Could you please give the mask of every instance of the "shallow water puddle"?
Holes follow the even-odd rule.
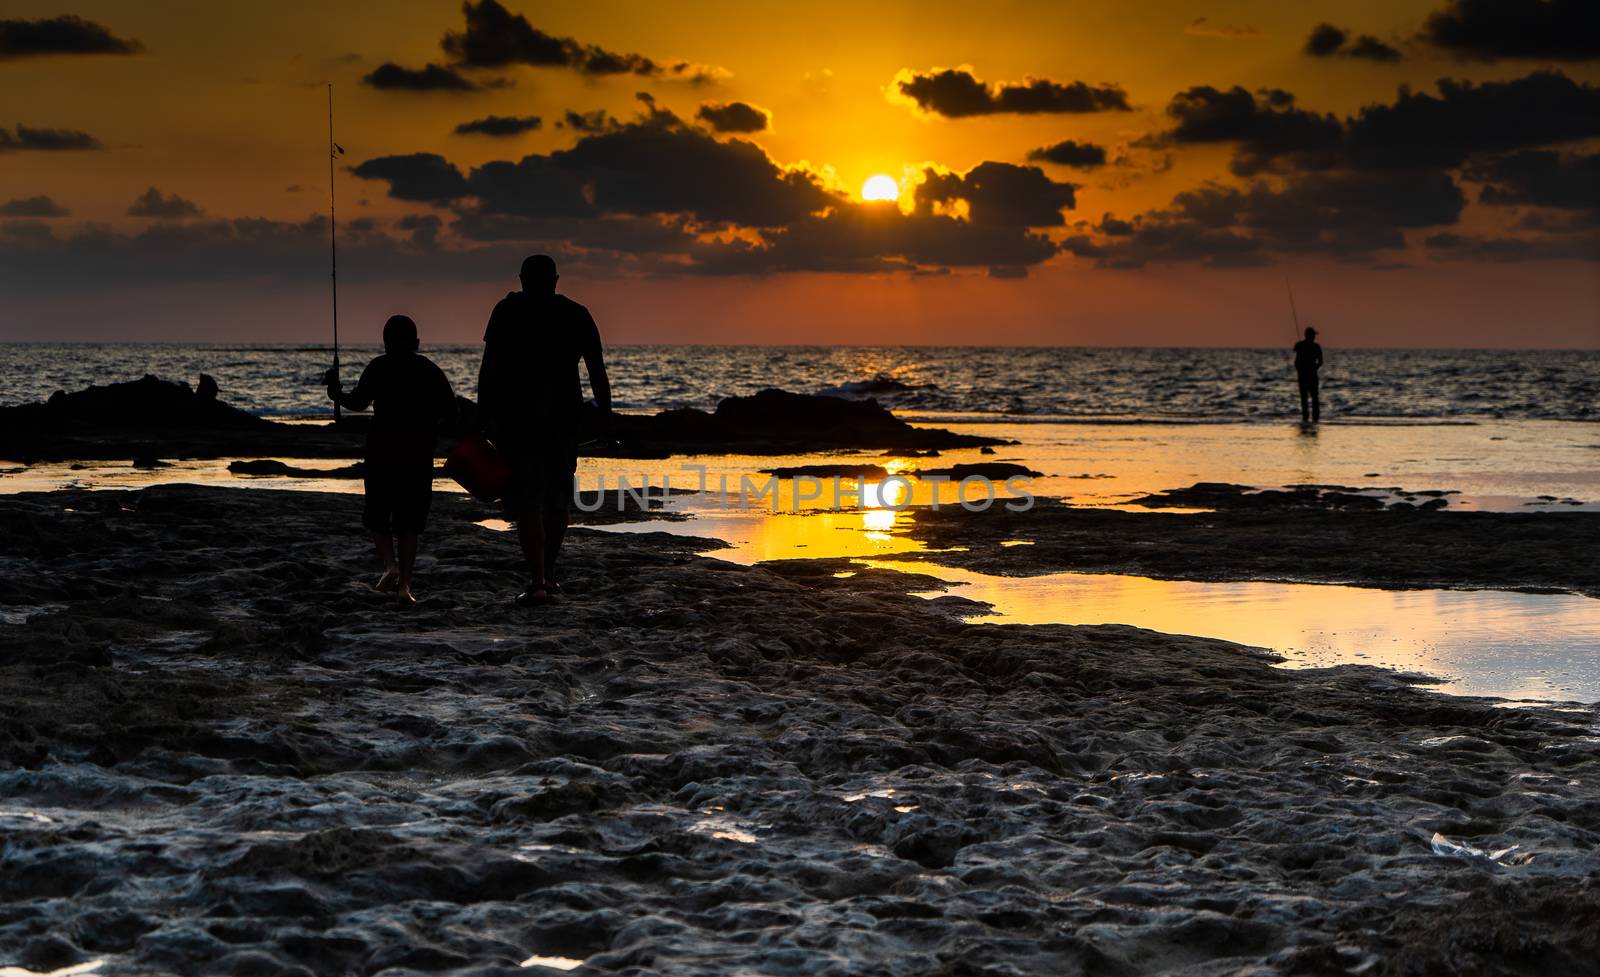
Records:
[[[106,959],[99,959],[49,971],[35,971],[17,966],[0,966],[0,977],[69,977],[73,975],[87,974],[97,972],[106,963]]]
[[[1341,664],[1366,664],[1437,677],[1439,691],[1540,701],[1600,701],[1600,602],[1588,597],[1485,590],[1391,590],[1320,584],[1167,581],[1119,574],[1059,573],[1028,577],[1001,577],[924,561],[896,560],[901,554],[929,551],[919,542],[894,532],[910,515],[886,510],[794,515],[700,511],[687,523],[644,522],[595,527],[617,532],[674,532],[722,539],[730,545],[706,555],[743,564],[794,558],[852,558],[862,565],[938,577],[955,585],[949,593],[990,604],[994,613],[969,618],[981,622],[1040,624],[1124,624],[1170,633],[1213,637],[1271,650],[1285,657],[1284,667],[1324,667]]]
[[[992,604],[995,613],[969,619],[982,622],[1041,624],[1125,624],[1165,632],[1213,637],[1273,650],[1287,659],[1284,668],[1324,667],[1352,662],[1441,677],[1443,691],[1541,701],[1600,701],[1600,602],[1588,597],[1481,590],[1384,590],[1349,586],[1247,582],[1212,583],[1162,580],[1115,574],[1058,573],[1031,577],[1000,577],[918,561],[866,560],[867,566],[937,576],[954,584],[951,593]]]
[[[533,955],[522,961],[519,966],[525,968],[537,966],[557,970],[572,970],[583,965],[584,961],[579,959],[557,956],[547,956]]]

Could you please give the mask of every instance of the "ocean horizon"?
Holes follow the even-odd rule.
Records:
[[[617,407],[627,410],[713,408],[720,399],[774,387],[800,393],[874,399],[899,413],[911,415],[995,414],[1013,417],[1079,417],[1230,422],[1283,420],[1298,415],[1291,352],[1286,348],[1238,347],[706,345],[612,345],[606,352]],[[1600,418],[1600,350],[1383,349],[1331,347],[1323,373],[1324,416],[1329,421],[1372,419],[1447,420],[1500,419],[1589,420]],[[272,417],[321,416],[330,410],[319,381],[331,358],[331,346],[256,343],[9,343],[0,372],[0,406],[43,401],[55,392],[150,375],[194,384],[202,372],[217,379],[223,400],[255,414]],[[424,345],[460,394],[474,397],[482,344]],[[353,382],[365,362],[382,350],[374,344],[341,345],[343,375]]]

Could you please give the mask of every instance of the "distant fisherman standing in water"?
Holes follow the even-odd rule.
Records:
[[[433,362],[417,353],[419,342],[416,325],[408,316],[396,315],[387,320],[382,333],[385,352],[369,362],[352,392],[344,393],[335,367],[325,373],[329,398],[349,410],[360,411],[374,405],[375,415],[368,432],[364,472],[365,504],[361,521],[371,534],[385,571],[375,587],[381,592],[395,592],[400,604],[413,604],[412,579],[419,539],[431,505],[434,451],[438,425],[455,410],[452,390],[442,371]]]
[[[609,436],[611,393],[597,326],[585,307],[554,291],[559,277],[552,257],[534,254],[524,261],[519,272],[523,291],[510,293],[495,306],[487,326],[478,395],[486,432],[512,468],[511,485],[505,499],[508,515],[514,521],[530,574],[529,588],[517,598],[519,604],[544,604],[561,591],[554,570],[566,529],[574,486],[579,424],[584,399],[576,365],[582,358],[601,414],[602,437]]]
[[[1294,364],[1297,375],[1302,417],[1302,423],[1320,421],[1320,409],[1319,370],[1323,363],[1322,349],[1315,339],[1318,331],[1308,326],[1304,331],[1304,339],[1295,343],[1293,348],[1295,356]]]

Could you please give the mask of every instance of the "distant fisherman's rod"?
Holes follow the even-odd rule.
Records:
[[[338,327],[335,192],[335,160],[345,152],[333,139],[333,84],[328,83],[328,144],[329,166],[330,230],[330,268],[333,340],[333,371],[336,377],[340,368]],[[334,402],[334,417],[336,425],[342,418],[339,402]]]
[[[1302,334],[1299,323],[1298,316],[1292,289],[1292,283],[1287,273],[1285,275],[1285,281],[1295,329],[1295,336],[1297,342]]]

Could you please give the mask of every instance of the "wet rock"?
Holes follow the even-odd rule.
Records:
[[[1041,477],[1042,473],[1031,469],[1024,465],[1007,462],[984,462],[982,463],[966,463],[940,468],[924,469],[915,473],[920,477],[943,476],[953,481],[958,481],[970,477],[983,478],[998,482],[1002,482],[1011,477]]]
[[[762,473],[785,479],[808,477],[823,479],[841,478],[846,479],[881,480],[889,474],[883,466],[874,464],[857,464],[839,463],[837,464],[812,464],[762,469]]]
[[[996,439],[957,434],[941,429],[915,428],[872,400],[854,401],[768,389],[747,397],[729,397],[720,402],[714,412],[686,409],[664,411],[653,416],[621,415],[615,418],[616,433],[630,448],[649,446],[674,452],[713,450],[762,454],[795,453],[847,448],[932,450],[1003,443]]]
[[[186,383],[163,380],[148,374],[140,380],[92,387],[72,393],[57,391],[46,403],[0,407],[0,425],[29,427],[39,431],[68,432],[83,430],[111,430],[258,429],[270,423],[214,399],[197,395]]]
[[[913,509],[910,535],[938,551],[938,561],[991,573],[1030,575],[1064,571],[1132,573],[1172,579],[1319,582],[1389,587],[1496,587],[1600,595],[1600,562],[1591,557],[1600,547],[1600,512],[1499,513],[1438,511],[1446,501],[1437,495],[1422,505],[1385,505],[1375,497],[1357,505],[1323,503],[1319,487],[1257,493],[1242,486],[1203,483],[1156,497],[1159,505],[1198,506],[1216,511],[1183,514],[1123,512],[1068,506],[1040,498],[1029,511],[1014,512],[997,505],[980,514],[947,507]],[[1004,541],[1028,539],[1030,547],[1005,547]]]
[[[328,478],[359,478],[363,476],[365,465],[361,463],[337,468],[308,468],[290,465],[275,459],[256,459],[254,460],[237,460],[229,463],[228,470],[231,474],[265,477]]]

